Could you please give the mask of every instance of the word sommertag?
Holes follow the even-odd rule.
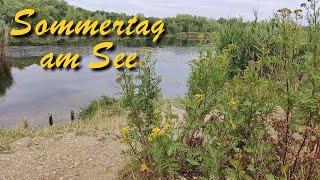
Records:
[[[97,20],[91,20],[79,21],[77,22],[64,20],[58,21],[53,21],[50,25],[47,20],[42,20],[36,23],[33,28],[29,22],[23,19],[26,17],[28,18],[35,15],[35,9],[25,9],[16,13],[14,21],[23,27],[19,29],[13,28],[10,33],[13,36],[21,36],[29,34],[30,32],[34,32],[39,37],[47,35],[72,36],[70,35],[84,36],[88,35],[91,36],[100,35],[105,37],[114,34],[118,36],[131,36],[135,35],[142,36],[153,36],[152,41],[156,42],[165,31],[165,26],[163,20],[156,20],[152,25],[148,20],[144,20],[138,23],[138,17],[134,16],[126,22],[119,20],[111,21],[113,20],[108,19],[102,22],[98,22]],[[59,68],[70,68],[75,69],[80,66],[80,55],[71,53],[61,54],[55,57],[53,52],[50,52],[41,59],[40,62],[41,67],[46,69]],[[100,62],[91,61],[89,64],[89,68],[94,69],[99,69],[107,67],[110,63],[110,59],[108,55],[100,53],[101,50],[111,50],[114,44],[111,42],[102,42],[93,47],[93,54],[101,60]],[[138,56],[136,52],[127,55],[124,53],[120,53],[115,56],[113,62],[113,66],[117,69],[125,66],[130,69],[136,66]]]

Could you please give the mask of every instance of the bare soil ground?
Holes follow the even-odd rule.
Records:
[[[120,139],[115,135],[111,134],[105,137],[76,136],[73,134],[69,133],[54,136],[53,138],[22,138],[10,145],[11,146],[13,153],[7,154],[0,154],[0,179],[118,179],[118,171],[122,169],[125,161],[121,151],[125,149],[125,145],[120,143]]]
[[[126,114],[120,115],[110,115],[110,110],[101,109],[90,119],[57,125],[50,127],[45,127],[22,129],[21,128],[4,130],[0,130],[0,180],[22,179],[26,180],[49,179],[55,180],[56,179],[101,179],[106,180],[119,179],[119,171],[122,170],[127,163],[122,151],[126,149],[126,144],[121,143],[120,134],[119,130],[127,124]]]

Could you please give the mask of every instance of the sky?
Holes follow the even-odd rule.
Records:
[[[259,13],[259,18],[264,19],[268,18],[279,9],[285,7],[294,9],[299,8],[301,3],[306,2],[306,0],[66,0],[69,4],[89,10],[102,10],[110,12],[114,12],[125,13],[131,15],[135,15],[142,12],[147,17],[151,16],[159,18],[176,16],[178,14],[189,14],[208,17],[208,18],[231,17],[242,17],[247,20],[253,19],[253,9],[257,9]]]

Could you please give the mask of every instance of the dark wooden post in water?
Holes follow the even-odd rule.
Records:
[[[71,121],[74,121],[75,119],[75,117],[74,110],[71,110]]]
[[[52,114],[49,113],[49,125],[52,126],[53,124],[53,118]]]

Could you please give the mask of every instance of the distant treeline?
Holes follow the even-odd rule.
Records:
[[[117,20],[115,19],[128,20],[133,16],[122,13],[109,12],[101,11],[89,11],[82,8],[76,7],[70,5],[64,0],[0,0],[0,19],[2,19],[8,23],[11,23],[14,18],[16,12],[26,8],[31,8],[35,9],[38,14],[36,17],[32,18],[31,23],[34,24],[40,20],[45,19],[48,21],[61,20],[63,19],[77,21],[89,19],[95,20],[102,21],[106,19]],[[179,14],[175,17],[165,18],[164,19],[166,26],[166,34],[173,34],[193,32],[205,33],[209,32],[213,32],[217,27],[217,21],[203,17],[195,16],[184,14]],[[142,14],[136,14],[141,19],[147,19],[151,22],[159,18],[151,17],[146,17]]]

